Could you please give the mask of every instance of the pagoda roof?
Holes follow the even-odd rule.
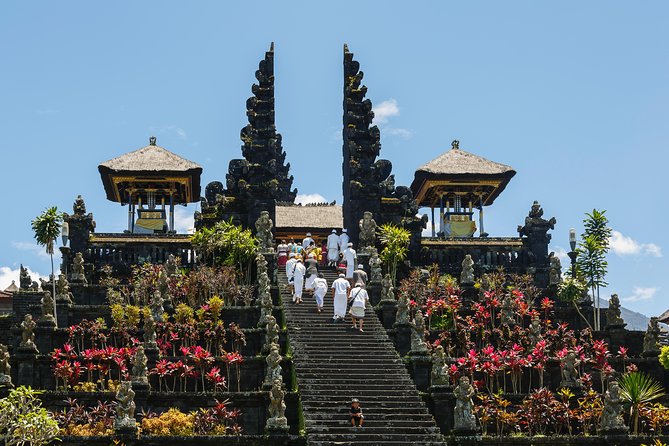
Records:
[[[124,202],[127,190],[140,183],[154,187],[163,187],[160,185],[179,184],[175,198],[182,203],[200,201],[200,178],[203,168],[198,164],[184,158],[156,144],[156,138],[151,136],[149,145],[101,163],[98,167],[103,183],[107,197],[110,201]]]
[[[275,206],[275,228],[282,228],[327,229],[329,231],[343,227],[343,211],[341,205],[288,205],[286,206],[280,205]]]
[[[3,291],[8,292],[15,292],[19,291],[19,289],[14,280],[12,280],[12,283]]]
[[[481,194],[485,205],[490,205],[494,200],[504,189],[510,180],[517,172],[510,166],[492,161],[459,148],[459,141],[452,142],[452,148],[441,155],[418,168],[415,173],[411,188],[419,205],[428,205],[433,204],[438,194],[447,191],[449,187],[457,185],[459,190],[476,189],[478,194]]]

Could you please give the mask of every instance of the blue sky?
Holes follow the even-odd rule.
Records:
[[[240,157],[239,130],[246,124],[245,104],[257,65],[272,40],[276,42],[276,94],[277,122],[299,191],[341,201],[342,43],[347,42],[361,64],[382,132],[382,156],[393,161],[398,184],[410,184],[415,169],[449,148],[452,138],[461,140],[461,148],[514,167],[518,173],[486,215],[486,230],[492,235],[513,235],[535,199],[542,203],[546,215],[558,218],[551,248],[561,253],[567,246],[567,229],[575,226],[580,234],[583,214],[594,207],[606,210],[616,234],[610,260],[608,293],[617,292],[627,307],[651,315],[669,308],[667,265],[668,233],[664,230],[669,214],[664,188],[669,154],[669,49],[668,4],[664,2],[451,2],[337,1],[324,5],[313,2],[175,2],[171,1],[63,2],[7,1],[0,16],[0,150],[2,162],[0,186],[6,200],[0,239],[0,286],[12,277],[21,262],[42,275],[49,271],[48,259],[33,246],[30,220],[50,204],[69,211],[76,194],[82,194],[101,231],[122,231],[126,216],[123,208],[105,200],[97,169],[98,163],[145,145],[153,134],[161,145],[204,166],[203,183],[224,179],[229,159]],[[181,212],[181,227],[188,227],[187,212]]]

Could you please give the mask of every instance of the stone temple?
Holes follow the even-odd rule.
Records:
[[[274,44],[259,63],[246,107],[248,123],[240,132],[241,158],[231,160],[217,180],[201,187],[202,165],[159,145],[154,136],[146,146],[101,163],[98,168],[107,199],[127,208],[127,226],[114,233],[97,233],[93,211],[96,205],[79,196],[63,219],[60,269],[50,281],[34,282],[22,266],[19,282],[0,294],[0,398],[22,385],[41,390],[38,399],[58,425],[57,436],[67,445],[362,445],[559,444],[620,445],[663,444],[669,441],[667,397],[661,395],[630,410],[627,382],[639,373],[667,387],[669,374],[662,365],[664,337],[655,317],[645,332],[627,330],[615,295],[597,330],[592,299],[548,249],[556,219],[546,218],[539,202],[528,203],[528,216],[518,216],[518,229],[502,236],[485,232],[484,208],[492,205],[517,173],[511,166],[477,156],[465,143],[455,140],[439,158],[418,162],[411,185],[396,185],[391,161],[381,158],[380,129],[372,123],[374,116],[360,64],[345,44],[343,54],[342,203],[295,204],[294,178],[275,121]],[[320,248],[331,234],[345,229],[357,252],[356,261],[367,272],[364,328],[352,329],[348,314],[343,322],[333,321],[331,285],[339,276],[324,252],[313,250],[328,289],[322,314],[308,290],[296,305],[278,246],[283,239],[300,243],[308,232]],[[194,234],[177,233],[174,222],[174,206],[199,202]],[[402,233],[406,255],[394,257],[380,232],[389,228]],[[351,400],[358,399],[365,420],[361,428],[351,425]],[[11,421],[1,434],[18,432]]]

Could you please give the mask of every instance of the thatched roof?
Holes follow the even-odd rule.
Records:
[[[277,205],[275,209],[275,228],[282,228],[326,229],[329,230],[343,228],[343,213],[342,206],[338,205],[310,206],[302,206],[298,205],[288,206],[281,206]]]
[[[510,166],[495,162],[489,160],[480,156],[461,150],[457,141],[453,141],[453,148],[420,167],[416,172],[423,172],[440,175],[502,175],[511,173],[515,174],[514,169]]]
[[[667,310],[661,315],[660,315],[658,319],[660,323],[669,324],[669,310]]]
[[[185,172],[192,169],[201,169],[201,166],[196,163],[183,158],[166,149],[155,144],[155,138],[151,139],[152,144],[131,152],[101,163],[99,167],[103,167],[117,172],[124,171],[152,171]]]
[[[11,293],[19,291],[19,287],[16,285],[14,280],[12,280],[12,283],[3,291]]]

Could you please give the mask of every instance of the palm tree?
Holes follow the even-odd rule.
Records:
[[[52,297],[54,300],[54,317],[57,322],[57,317],[55,301],[56,294],[55,287],[55,276],[53,256],[54,252],[54,245],[55,241],[60,234],[63,218],[62,213],[58,212],[57,207],[54,206],[47,209],[32,221],[31,225],[34,232],[34,237],[39,245],[45,247],[46,252],[50,255],[51,264]]]
[[[663,397],[665,393],[662,385],[646,374],[639,372],[633,372],[623,375],[619,380],[622,399],[631,404],[630,411],[630,422],[633,428],[633,433],[637,435],[639,424],[639,410],[642,405]]]

